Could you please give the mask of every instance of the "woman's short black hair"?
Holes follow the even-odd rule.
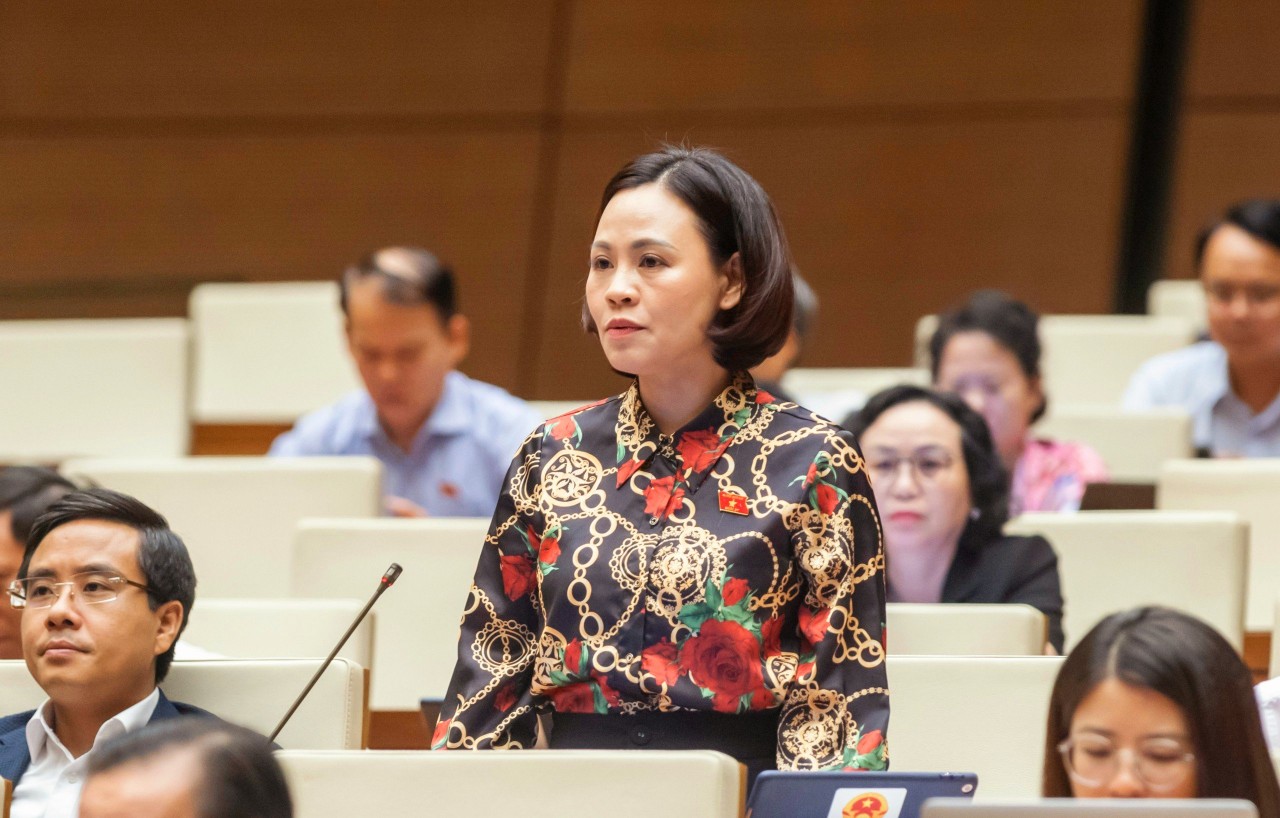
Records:
[[[32,557],[44,539],[56,528],[82,520],[93,520],[119,523],[130,527],[139,533],[138,563],[148,589],[148,603],[152,610],[175,599],[182,604],[183,616],[174,642],[166,652],[156,657],[155,676],[157,684],[163,681],[173,660],[177,641],[188,622],[195,597],[196,579],[193,565],[185,544],[171,529],[163,516],[138,500],[126,494],[101,488],[71,492],[49,507],[33,524],[17,578],[26,579]]]
[[[743,274],[743,294],[738,304],[715,317],[708,331],[717,364],[731,371],[751,369],[783,347],[791,328],[794,296],[790,253],[787,240],[770,198],[752,177],[717,151],[700,147],[665,146],[660,150],[634,158],[609,181],[604,191],[596,222],[615,194],[655,182],[682,201],[698,218],[700,230],[709,248],[713,263],[719,268],[737,253]],[[597,332],[584,303],[583,322],[587,332]]]
[[[47,468],[31,466],[11,466],[0,469],[0,513],[10,512],[10,533],[14,540],[23,545],[28,541],[33,523],[53,502],[76,490],[76,486],[57,472]]]
[[[381,282],[383,298],[391,303],[405,305],[429,304],[435,307],[443,321],[447,321],[458,312],[458,299],[452,270],[430,252],[419,247],[395,246],[383,248],[370,254],[345,269],[339,280],[340,305],[344,314],[348,314],[348,295],[351,285],[357,281],[373,277]]]
[[[1268,244],[1275,249],[1280,250],[1280,199],[1252,199],[1234,204],[1218,219],[1202,230],[1197,237],[1194,249],[1195,270],[1200,270],[1205,250],[1210,238],[1220,227],[1231,225],[1243,230],[1255,238]]]
[[[125,734],[96,749],[90,756],[88,775],[92,777],[125,766],[184,751],[196,752],[201,779],[194,787],[196,814],[202,818],[289,818],[294,813],[285,775],[272,751],[272,744],[263,736],[248,729],[206,716],[185,716],[151,723],[140,730]]]
[[[947,344],[954,335],[965,332],[981,332],[989,336],[1015,356],[1024,375],[1031,381],[1041,376],[1040,361],[1042,350],[1038,332],[1039,315],[1027,305],[997,290],[983,290],[975,293],[963,304],[939,316],[938,325],[929,342],[931,378],[936,383],[943,353]],[[1042,398],[1042,402],[1029,419],[1033,423],[1041,418],[1047,409],[1047,398]]]
[[[1059,671],[1051,696],[1043,767],[1043,794],[1048,797],[1071,796],[1071,786],[1056,745],[1067,738],[1077,707],[1098,684],[1113,677],[1126,684],[1160,693],[1177,705],[1185,717],[1196,757],[1198,798],[1243,798],[1254,802],[1263,818],[1280,818],[1280,791],[1262,730],[1249,669],[1226,639],[1212,627],[1187,613],[1163,607],[1142,607],[1110,615],[1097,624],[1070,653]]]
[[[978,513],[970,519],[960,537],[960,548],[969,542],[984,543],[998,538],[1008,517],[1009,477],[996,450],[988,427],[983,417],[971,408],[959,396],[912,385],[900,385],[883,390],[870,398],[861,410],[849,416],[842,425],[852,433],[860,446],[866,430],[885,412],[899,405],[914,402],[924,402],[936,408],[954,421],[960,429],[962,453],[970,485],[970,506]]]

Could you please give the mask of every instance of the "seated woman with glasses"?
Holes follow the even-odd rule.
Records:
[[[1056,555],[1044,537],[1003,536],[1001,529],[1007,519],[1008,479],[984,419],[958,396],[913,386],[897,386],[872,396],[861,411],[845,421],[863,452],[882,521],[889,602],[1027,603],[1043,612],[1048,619],[1050,647],[1057,652],[1063,651],[1062,602]]]
[[[1106,798],[1135,797],[1172,798],[1232,798],[1253,801],[1261,818],[1280,818],[1280,794],[1253,697],[1250,672],[1230,644],[1214,628],[1186,614],[1166,608],[1144,607],[1111,615],[1094,627],[1071,652],[1059,671],[1050,703],[1043,777],[1043,795],[1051,797]]]

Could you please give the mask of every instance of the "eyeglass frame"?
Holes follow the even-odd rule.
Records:
[[[942,451],[938,453],[947,460],[934,474],[926,474],[919,462],[921,455],[917,454],[902,456],[895,455],[892,461],[892,467],[884,469],[880,478],[889,481],[896,481],[903,463],[909,464],[912,477],[917,484],[935,482],[942,472],[948,470],[957,464],[957,459],[950,452]],[[874,482],[876,474],[880,470],[874,464],[878,458],[864,456],[868,475]]]
[[[1086,778],[1076,771],[1070,759],[1070,751],[1074,748],[1075,736],[1069,736],[1056,745],[1068,777],[1077,782],[1089,786],[1102,786],[1108,783],[1120,773],[1122,757],[1127,754],[1130,758],[1129,763],[1136,777],[1144,784],[1157,793],[1173,790],[1191,774],[1191,769],[1184,772],[1182,777],[1169,783],[1161,784],[1150,781],[1142,772],[1142,765],[1138,763],[1139,751],[1130,747],[1112,747],[1116,754],[1115,768],[1110,777],[1104,780],[1094,780]],[[1194,751],[1185,750],[1178,760],[1189,766],[1196,762],[1197,757]]]
[[[7,589],[11,608],[22,610],[28,609],[37,610],[53,607],[64,595],[60,591],[54,595],[48,605],[31,605],[23,584],[33,580],[48,579],[45,577],[28,577],[11,581]],[[71,575],[71,579],[65,581],[50,583],[54,589],[70,587],[70,598],[76,601],[75,588],[75,578],[86,575],[97,576],[114,586],[122,584],[138,588],[149,595],[154,592],[148,585],[136,582],[118,574],[109,574],[99,571],[82,571]],[[104,604],[118,600],[122,589],[114,587],[115,595],[110,599],[83,602],[87,605]]]

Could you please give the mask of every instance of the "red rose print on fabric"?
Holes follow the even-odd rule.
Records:
[[[530,547],[538,556],[538,562],[552,566],[558,559],[560,555],[560,549],[558,537],[550,536],[541,539],[531,525],[527,530]]]
[[[745,597],[749,589],[749,584],[747,580],[743,578],[735,578],[727,581],[724,586],[722,592],[723,604],[729,606],[735,605]]]
[[[579,433],[577,423],[571,414],[561,416],[548,422],[546,430],[553,438],[560,441],[564,441],[576,437]]]
[[[443,720],[438,722],[434,730],[431,743],[432,749],[443,749],[446,741],[451,723],[451,720]]]
[[[765,621],[761,626],[763,648],[763,652],[766,657],[779,655],[781,651],[781,635],[783,627],[783,621],[779,618],[774,618]]]
[[[644,493],[646,501],[645,513],[653,516],[666,517],[681,507],[685,492],[683,487],[674,488],[674,477],[668,477],[654,479],[645,489]]]
[[[777,400],[775,396],[763,389],[757,389],[756,396],[756,403],[760,405],[775,403]]]
[[[830,515],[834,513],[839,503],[839,497],[835,488],[825,483],[820,483],[815,486],[814,490],[817,507],[823,514]]]
[[[857,743],[856,748],[858,754],[863,755],[870,753],[882,743],[883,739],[883,733],[879,730],[873,730],[862,737]]]
[[[676,645],[670,642],[664,641],[655,644],[645,649],[642,653],[642,670],[670,687],[676,683],[680,675],[680,669],[678,663],[678,649]]]
[[[583,668],[583,646],[581,640],[575,639],[569,642],[566,647],[564,661],[566,673],[576,676],[586,672]]]
[[[590,682],[583,681],[574,683],[551,691],[550,696],[556,711],[568,713],[593,713],[595,709],[594,702],[594,691]]]
[[[679,666],[701,687],[713,693],[712,705],[715,710],[722,712],[737,712],[743,695],[757,692],[764,687],[759,643],[754,635],[737,623],[708,619],[702,626],[699,632],[685,641],[681,646]]]
[[[830,609],[824,609],[816,614],[807,605],[801,605],[799,612],[799,629],[806,639],[815,646],[825,638],[829,625]]]
[[[712,429],[689,432],[681,435],[677,448],[686,472],[702,472],[714,465],[730,443],[731,439],[721,440],[720,436]]]
[[[535,582],[534,558],[529,554],[509,555],[500,555],[500,563],[504,592],[508,598],[513,601],[520,599],[530,594]]]
[[[494,704],[495,708],[503,712],[508,712],[517,700],[517,695],[515,691],[515,685],[508,684],[499,689],[494,699]]]
[[[640,461],[633,458],[619,464],[617,478],[617,485],[620,487],[629,481],[638,469],[644,464]]]

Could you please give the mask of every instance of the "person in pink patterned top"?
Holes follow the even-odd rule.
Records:
[[[932,377],[936,388],[957,393],[987,420],[1001,458],[1011,475],[1010,516],[1027,511],[1078,511],[1087,483],[1107,481],[1109,472],[1101,456],[1087,444],[1036,438],[1030,428],[1045,412],[1048,404],[1040,373],[1041,347],[1037,331],[1038,315],[1026,305],[998,291],[980,291],[959,307],[941,316],[930,342]]]

